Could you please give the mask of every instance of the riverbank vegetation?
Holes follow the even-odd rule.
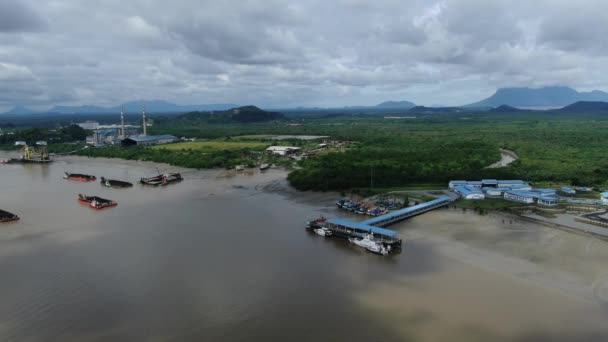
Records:
[[[451,179],[514,178],[532,182],[606,187],[608,176],[608,163],[605,158],[607,144],[604,139],[608,124],[608,116],[601,114],[578,114],[554,112],[524,112],[510,113],[477,113],[419,114],[407,120],[386,119],[379,115],[340,114],[308,116],[302,113],[267,122],[229,123],[209,123],[208,119],[164,117],[155,119],[149,134],[171,134],[181,137],[195,138],[207,140],[146,147],[123,148],[115,147],[89,149],[78,152],[83,155],[148,160],[193,168],[230,167],[237,165],[252,165],[261,161],[296,166],[296,170],[289,175],[290,184],[301,190],[337,190],[410,187],[422,184],[446,184]],[[284,157],[268,156],[261,151],[270,144],[304,146],[310,143],[294,140],[276,142],[269,139],[269,135],[291,135],[327,135],[332,140],[357,142],[338,153],[320,152],[293,165],[293,161]],[[519,159],[506,167],[490,169],[486,167],[500,159],[500,147],[517,152]],[[28,134],[33,138],[35,134],[16,130],[14,134]]]

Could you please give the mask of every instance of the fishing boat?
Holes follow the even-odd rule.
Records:
[[[65,179],[84,182],[95,181],[96,177],[92,175],[81,174],[71,173],[65,172],[64,179]]]
[[[349,242],[350,242],[360,247],[362,247],[371,252],[383,255],[385,255],[390,251],[379,242],[374,239],[372,234],[368,234],[361,238],[349,238]]]
[[[326,237],[329,237],[333,235],[333,233],[328,228],[322,227],[320,228],[319,228],[314,229],[314,232],[318,235]]]
[[[91,208],[99,210],[99,209],[103,209],[117,206],[117,203],[111,200],[102,198],[97,196],[87,196],[80,194],[78,196],[78,201],[83,204],[85,204],[91,207]]]
[[[262,171],[266,170],[270,168],[270,164],[264,163],[265,164],[261,164],[259,167],[260,170]]]
[[[5,223],[12,222],[20,220],[20,217],[12,213],[2,210],[0,210],[0,223]]]
[[[126,188],[131,187],[134,185],[132,183],[124,181],[116,180],[106,179],[103,177],[101,177],[101,184],[107,187],[120,188]]]
[[[327,218],[323,217],[325,216],[320,216],[319,218],[312,220],[308,221],[306,225],[306,228],[309,229],[315,229],[322,228],[321,224],[325,222],[326,222]]]
[[[166,174],[162,174],[157,176],[146,178],[141,178],[140,181],[141,184],[155,186],[162,186],[182,181],[183,179],[180,173],[168,173]]]

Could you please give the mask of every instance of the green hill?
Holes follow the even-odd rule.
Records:
[[[198,112],[191,112],[178,116],[178,120],[195,121],[204,121],[208,123],[246,123],[263,122],[283,119],[284,117],[283,113],[265,111],[255,106],[244,106],[242,107],[234,108],[224,111]]]

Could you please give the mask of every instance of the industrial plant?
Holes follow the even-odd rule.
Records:
[[[120,117],[120,125],[101,125],[97,122],[89,121],[77,124],[82,128],[93,132],[94,133],[86,138],[86,143],[93,146],[97,146],[118,145],[123,146],[146,145],[170,143],[178,140],[174,135],[147,135],[147,128],[149,123],[146,117],[145,109],[142,105],[142,126],[132,125],[126,125],[124,119],[124,110],[121,108]]]

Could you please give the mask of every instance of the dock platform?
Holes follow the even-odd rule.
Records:
[[[333,218],[326,221],[324,227],[330,229],[334,235],[341,237],[348,238],[353,237],[357,238],[365,236],[367,234],[371,234],[384,245],[389,245],[395,249],[400,249],[402,242],[396,231],[384,228],[385,226],[447,205],[451,202],[451,198],[447,196],[443,196],[436,199],[410,207],[402,209],[366,220],[358,222],[340,218]]]

